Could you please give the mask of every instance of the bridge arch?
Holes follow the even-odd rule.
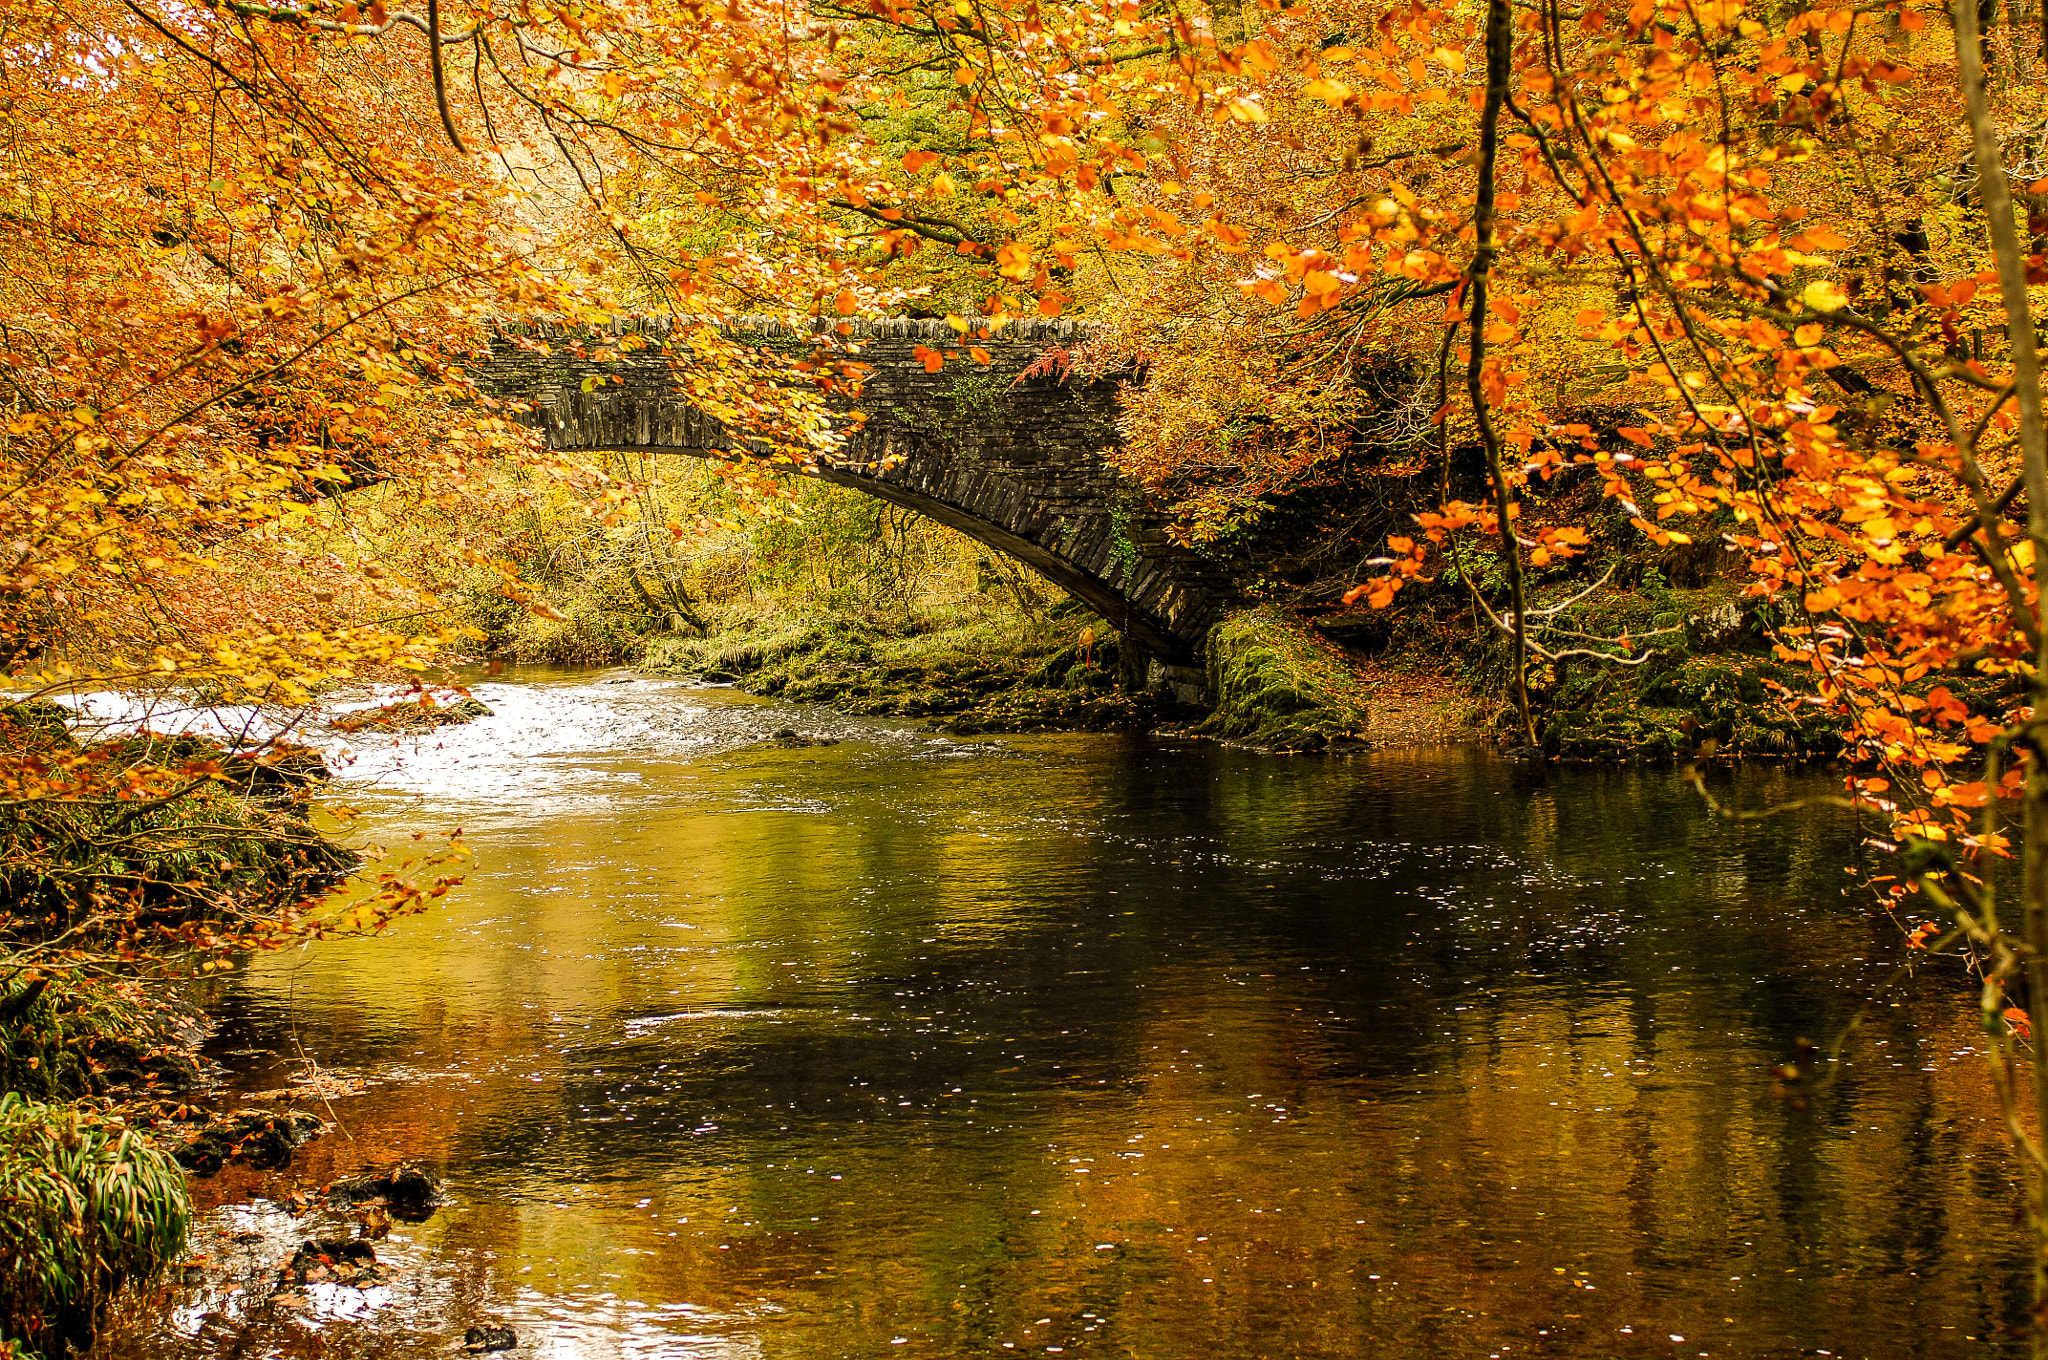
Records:
[[[953,361],[931,374],[914,352],[920,347],[957,346],[958,335],[942,321],[890,320],[856,324],[860,361],[872,367],[859,403],[867,422],[842,460],[815,468],[820,478],[916,511],[1030,567],[1121,629],[1127,639],[1174,671],[1193,666],[1226,596],[1222,575],[1213,565],[1169,541],[1161,521],[1102,455],[1116,443],[1117,381],[1020,376],[1048,347],[1082,341],[1086,330],[1068,322],[1020,322],[979,344],[993,359],[987,367]],[[606,363],[577,356],[569,345],[552,344],[542,353],[501,344],[478,374],[495,396],[534,403],[528,418],[556,449],[733,458],[740,441],[678,395],[666,357],[656,348],[628,350]],[[778,325],[741,323],[735,337],[787,344],[802,337]],[[592,374],[618,379],[583,388]]]

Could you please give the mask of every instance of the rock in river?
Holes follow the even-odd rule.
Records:
[[[510,1350],[516,1348],[518,1344],[516,1335],[511,1328],[492,1324],[468,1327],[464,1337],[464,1351],[474,1354]]]
[[[820,746],[829,746],[839,744],[839,739],[815,735],[803,734],[791,728],[783,728],[773,733],[764,744],[772,744],[786,748],[794,748]]]
[[[393,1167],[368,1173],[333,1184],[326,1193],[329,1204],[382,1205],[393,1217],[410,1222],[420,1222],[430,1218],[442,1202],[440,1181],[432,1172],[416,1164],[402,1163]]]
[[[448,725],[459,725],[481,717],[493,716],[493,710],[474,698],[465,697],[451,704],[439,704],[424,694],[420,699],[342,714],[329,723],[333,729],[350,733],[365,731],[420,732]]]
[[[326,1130],[324,1122],[308,1112],[289,1110],[271,1111],[244,1109],[207,1125],[173,1155],[180,1164],[202,1175],[214,1174],[229,1162],[241,1162],[266,1171],[288,1165],[294,1150]]]
[[[364,1287],[388,1282],[394,1272],[378,1265],[374,1249],[367,1241],[343,1239],[306,1240],[295,1252],[283,1269],[278,1282],[282,1285],[301,1285],[324,1282]]]

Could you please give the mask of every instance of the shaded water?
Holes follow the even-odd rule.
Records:
[[[463,825],[479,863],[448,905],[374,940],[255,960],[224,997],[216,1052],[253,1091],[320,1069],[367,1085],[331,1105],[340,1125],[283,1174],[233,1172],[198,1187],[210,1209],[194,1247],[223,1271],[123,1320],[104,1352],[157,1357],[438,1355],[483,1317],[512,1324],[527,1356],[1136,1356],[1954,1356],[2007,1349],[2020,1304],[2012,1185],[1960,979],[1930,975],[1877,1000],[1833,1087],[1802,1107],[1770,1079],[1799,1036],[1831,1037],[1888,974],[1900,932],[1842,893],[1857,837],[1845,819],[1711,822],[1671,773],[1527,769],[1466,749],[1292,761],[1151,739],[1081,736],[971,743],[673,682],[553,674],[477,689],[497,717],[362,755],[349,777],[376,839]],[[277,1207],[291,1188],[404,1155],[441,1167],[457,1203],[379,1247],[405,1274],[371,1291],[316,1285],[304,1310],[269,1305],[261,1276],[324,1221]],[[1811,791],[1818,777],[1754,769],[1722,790],[1750,807]],[[792,751],[752,744],[784,725],[846,740]]]

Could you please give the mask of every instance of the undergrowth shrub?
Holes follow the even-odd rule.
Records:
[[[0,1089],[43,1100],[66,1099],[146,1087],[159,1078],[170,1088],[192,1083],[199,1071],[168,1002],[148,1000],[135,979],[119,981],[45,969],[17,975],[11,984],[0,988]]]
[[[217,743],[190,736],[165,737],[147,733],[80,746],[59,728],[22,755],[25,793],[0,805],[0,929],[14,939],[43,939],[117,910],[138,919],[175,920],[283,905],[317,891],[354,868],[358,857],[316,833],[307,820],[297,792],[315,776],[292,748],[266,753],[262,761],[225,753]],[[173,790],[164,796],[127,798],[122,789],[154,783]]]
[[[125,1285],[154,1278],[180,1250],[193,1212],[180,1167],[168,1155],[119,1122],[7,1093],[0,1096],[0,1341],[12,1343],[25,1356],[56,1360],[88,1347],[107,1304]]]

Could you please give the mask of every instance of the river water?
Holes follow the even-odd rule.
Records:
[[[477,686],[497,716],[421,739],[361,745],[338,790],[396,855],[458,824],[477,857],[461,890],[381,937],[254,959],[224,991],[213,1052],[249,1093],[319,1072],[349,1086],[322,1110],[339,1124],[283,1173],[234,1171],[200,1184],[199,1270],[120,1319],[102,1354],[121,1357],[443,1356],[473,1322],[502,1320],[537,1357],[841,1357],[1976,1356],[2017,1352],[2024,1306],[2012,1183],[1963,979],[1937,969],[1892,987],[1901,930],[1845,890],[1859,835],[1843,813],[1741,823],[1710,819],[1671,772],[1536,769],[1463,748],[1294,761],[1163,739],[1093,735],[966,741],[674,681],[552,671]],[[317,1284],[300,1307],[269,1302],[265,1280],[296,1241],[342,1222],[281,1207],[292,1190],[402,1157],[439,1168],[454,1203],[378,1245],[399,1278],[368,1290]],[[1801,1036],[1830,1042],[1865,1007],[1827,1087],[1806,1096],[1772,1079]],[[1769,768],[1722,776],[1720,794],[1751,808],[1816,791],[1823,777]],[[759,743],[785,726],[841,740],[792,750]]]

